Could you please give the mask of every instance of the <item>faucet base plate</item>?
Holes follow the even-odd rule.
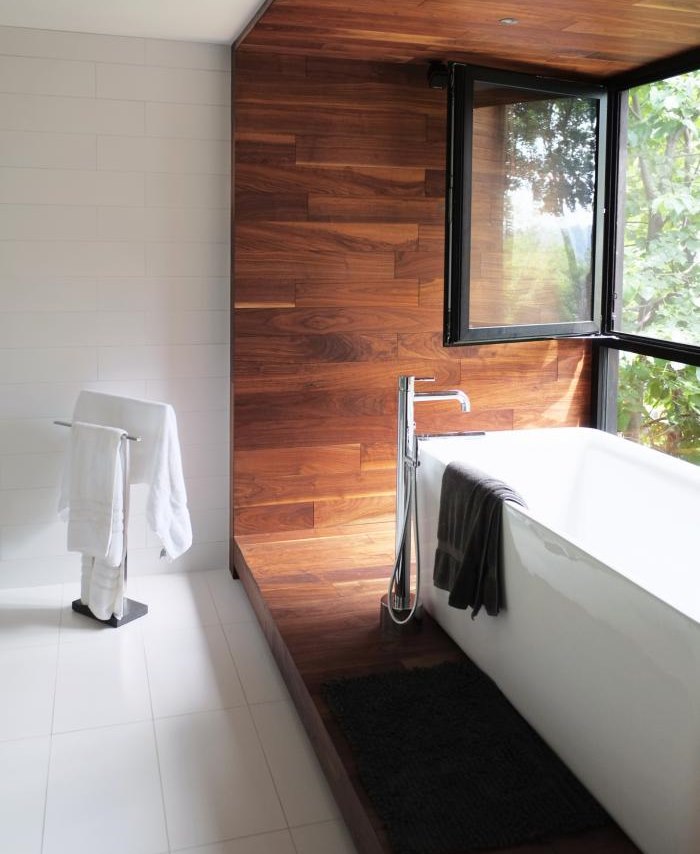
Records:
[[[419,605],[413,617],[407,622],[400,625],[394,622],[389,612],[388,601],[388,595],[386,594],[380,599],[380,631],[383,633],[396,635],[417,633],[420,630],[422,622],[422,606]],[[405,620],[408,616],[415,600],[415,595],[411,593],[410,598],[409,607],[402,609],[398,609],[394,608],[394,613],[398,620]]]

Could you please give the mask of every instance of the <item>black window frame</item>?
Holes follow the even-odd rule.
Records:
[[[604,210],[607,145],[607,90],[603,85],[575,83],[550,78],[463,64],[449,63],[446,189],[445,289],[444,306],[443,342],[446,346],[587,336],[600,334],[603,328]],[[586,320],[555,323],[469,327],[469,273],[471,238],[471,188],[473,87],[476,82],[485,82],[530,91],[595,99],[598,103],[596,175],[592,237],[592,284],[591,317]]]
[[[592,340],[591,424],[601,429],[616,433],[617,365],[614,351],[631,352],[700,367],[700,346],[657,339],[616,329],[618,258],[621,248],[619,209],[621,146],[625,144],[622,101],[629,89],[700,69],[700,46],[589,85],[576,85],[548,78],[450,62],[448,77],[447,191],[445,257],[444,346],[462,346],[471,344],[576,337]],[[569,94],[606,93],[607,108],[600,113],[599,136],[602,127],[604,145],[599,142],[594,233],[593,329],[559,329],[557,324],[522,327],[515,326],[468,329],[468,279],[471,197],[470,173],[464,164],[471,163],[471,130],[465,127],[471,118],[472,102],[452,96],[459,84],[464,92],[467,72],[474,79],[506,85]]]
[[[616,433],[617,360],[611,357],[611,350],[635,353],[700,367],[700,346],[665,340],[623,331],[616,328],[618,295],[621,253],[623,248],[619,217],[621,192],[623,188],[620,172],[623,148],[626,144],[625,123],[625,101],[628,90],[690,72],[700,70],[700,48],[694,48],[671,57],[648,64],[638,69],[618,75],[607,81],[608,107],[607,169],[605,192],[606,221],[604,231],[603,306],[602,336],[594,338],[591,402],[592,423],[600,429]]]

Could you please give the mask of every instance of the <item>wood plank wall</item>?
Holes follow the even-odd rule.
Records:
[[[578,341],[543,342],[446,349],[441,346],[444,213],[445,95],[426,86],[425,67],[255,53],[242,47],[236,52],[235,117],[235,341],[233,362],[235,534],[310,528],[393,519],[396,387],[399,374],[435,375],[438,387],[461,387],[471,396],[473,413],[464,416],[450,403],[424,405],[417,410],[418,430],[503,429],[588,423],[591,352]]]

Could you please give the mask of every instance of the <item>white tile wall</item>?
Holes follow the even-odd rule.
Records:
[[[147,103],[145,112],[146,134],[150,136],[169,136],[183,138],[227,139],[230,134],[230,112],[228,107],[189,104],[155,103]]]
[[[66,169],[94,169],[96,157],[96,139],[90,134],[46,133],[37,134],[31,131],[1,130],[0,135],[0,162],[3,166],[24,167],[54,167]]]
[[[145,43],[145,63],[155,66],[167,66],[179,68],[206,69],[225,71],[229,70],[229,54],[225,48],[212,49],[209,45],[199,43],[179,42],[163,40],[147,39]]]
[[[159,207],[212,208],[227,208],[230,195],[229,188],[219,175],[201,175],[153,173],[146,175],[146,184],[145,191],[147,207]]]
[[[125,65],[96,63],[96,93],[98,97],[175,103],[223,105],[230,103],[230,88],[229,73],[225,71],[213,71],[187,68]],[[77,79],[74,85],[79,85]]]
[[[144,132],[146,103],[136,101],[102,100],[95,98],[80,98],[6,93],[0,91],[0,110],[5,124],[17,130],[45,132],[63,132],[93,134],[140,134]],[[0,28],[6,33],[9,28]]]
[[[1,204],[0,209],[0,240],[49,240],[56,239],[69,241],[94,239],[97,235],[94,208],[89,206],[48,205],[30,204]],[[113,210],[107,207],[99,210]]]
[[[89,97],[95,95],[96,79],[95,64],[70,60],[46,59],[35,57],[30,58],[7,55],[1,55],[0,60],[0,77],[3,92],[51,95],[80,96]]]
[[[143,207],[145,192],[145,176],[141,173],[122,173],[102,171],[0,167],[0,197],[2,204],[75,205],[81,206],[110,205]],[[114,271],[105,268],[104,275],[114,275]],[[196,176],[188,176],[193,184],[197,182]],[[6,117],[0,114],[0,122],[6,121]]]
[[[19,278],[3,277],[0,293],[0,312],[31,311],[51,311],[56,317],[61,311],[94,310],[97,306],[97,282],[91,278],[83,279],[75,277],[65,278],[53,276],[49,277],[31,278],[25,277]],[[12,215],[13,205],[2,205],[2,210],[6,211],[8,216]],[[44,206],[44,210],[54,210],[54,206]]]
[[[106,35],[95,35],[22,28],[4,27],[0,29],[0,53],[7,55],[76,60],[143,64],[145,58],[146,40]]]
[[[51,274],[84,276],[97,275],[101,270],[108,269],[118,276],[144,275],[146,265],[145,256],[146,248],[142,242],[131,242],[41,241],[41,252],[37,252],[37,241],[29,241],[5,241],[0,259],[0,275],[21,276],[38,276]]]
[[[226,46],[0,27],[0,587],[28,586],[77,579],[78,558],[65,550],[65,530],[54,511],[67,436],[51,421],[68,418],[81,387],[172,402],[178,414],[195,541],[192,551],[172,565],[159,560],[158,542],[145,530],[142,495],[133,499],[130,568],[133,575],[185,570],[211,570],[226,566],[228,551],[228,499],[229,289],[230,53]]]

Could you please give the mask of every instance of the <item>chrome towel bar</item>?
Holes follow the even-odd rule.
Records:
[[[140,442],[143,439],[139,436],[133,436],[125,432],[124,431],[123,437],[130,441]],[[70,422],[59,420],[54,420],[54,424],[67,427],[72,427],[72,422]]]

